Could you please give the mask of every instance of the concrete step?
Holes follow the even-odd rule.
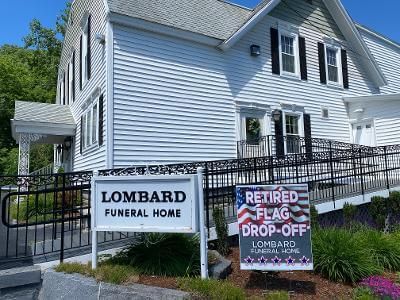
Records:
[[[5,289],[15,287],[23,286],[33,284],[39,284],[41,281],[41,270],[40,266],[28,266],[26,267],[14,268],[0,271],[0,289]]]

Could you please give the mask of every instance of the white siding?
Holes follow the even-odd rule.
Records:
[[[391,145],[400,143],[400,99],[397,101],[370,101],[363,103],[355,103],[349,104],[349,109],[351,113],[358,109],[364,109],[361,121],[366,120],[374,120],[375,129],[377,146]]]
[[[116,167],[143,163],[158,162],[162,163],[231,158],[236,156],[236,138],[235,107],[236,101],[249,102],[261,102],[274,108],[281,108],[280,103],[295,104],[304,107],[306,112],[311,113],[313,136],[350,142],[350,135],[346,108],[342,100],[342,96],[376,93],[378,91],[363,74],[360,59],[348,48],[349,63],[350,90],[345,90],[320,84],[318,63],[317,42],[322,41],[325,35],[337,37],[341,35],[326,9],[320,1],[314,1],[314,11],[307,5],[307,15],[312,15],[312,23],[319,19],[324,25],[324,33],[305,22],[300,22],[294,18],[293,10],[283,15],[284,7],[278,7],[275,16],[284,15],[285,21],[289,21],[300,27],[300,35],[306,37],[308,69],[308,82],[271,75],[270,26],[276,26],[278,19],[268,16],[263,20],[233,48],[225,52],[190,42],[119,26],[114,27],[114,163]],[[251,58],[248,47],[253,44],[261,45],[261,56]],[[331,119],[326,120],[321,119],[321,106],[329,107]]]
[[[106,11],[103,0],[94,0],[90,1],[82,0],[75,0],[72,9],[72,17],[73,23],[69,25],[64,42],[61,60],[58,74],[62,74],[66,68],[74,49],[75,51],[75,71],[76,77],[75,88],[75,102],[70,104],[71,110],[77,126],[74,146],[73,151],[73,170],[91,170],[105,167],[105,145],[91,149],[93,150],[85,151],[80,155],[80,122],[83,111],[82,106],[94,91],[99,87],[104,96],[104,133],[102,133],[106,142],[107,127],[107,116],[106,109],[107,105],[106,88],[106,62],[105,47],[95,40],[95,33],[106,34]],[[91,14],[91,78],[83,87],[82,91],[80,91],[79,84],[80,80],[79,75],[80,50],[79,43],[82,32],[81,25],[81,21],[87,13]]]
[[[391,44],[387,42],[383,39],[377,37],[361,29],[360,31],[363,37],[371,52],[375,58],[384,74],[388,82],[388,85],[381,88],[380,91],[383,94],[396,93],[400,93],[400,46],[396,46]]]

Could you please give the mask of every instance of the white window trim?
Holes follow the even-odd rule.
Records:
[[[81,59],[81,71],[82,69],[81,76],[80,81],[81,79],[82,89],[88,81],[88,68],[87,59],[88,52],[87,54],[88,43],[91,41],[88,41],[88,26],[89,16],[87,16],[84,24],[82,27],[82,53],[80,53]]]
[[[325,42],[324,52],[325,50],[325,71],[326,75],[327,85],[343,88],[343,79],[342,68],[341,51],[341,47],[337,45],[333,44],[326,44]],[[338,72],[338,82],[330,81],[329,79],[328,66],[328,62],[327,49],[330,48],[336,50],[336,56]]]
[[[81,138],[82,146],[82,151],[83,153],[93,149],[99,147],[99,105],[98,107],[99,101],[99,96],[97,96],[93,102],[89,105],[87,106],[82,115],[83,116],[82,121],[84,121],[84,124],[82,124],[82,128],[83,132],[81,132],[81,136],[85,131],[85,135],[84,138]],[[89,138],[90,142],[88,145],[86,142],[88,132],[87,131],[87,123],[89,112],[91,115],[91,120],[93,123],[93,109],[97,104],[97,111],[96,113],[97,117],[96,119],[97,121],[95,133],[96,139],[94,143],[93,140],[93,126],[94,125],[90,126]]]
[[[304,119],[303,117],[304,113],[299,111],[293,111],[283,110],[282,113],[283,130],[283,134],[286,138],[287,137],[286,124],[286,116],[297,116],[299,119],[298,129],[299,131],[299,136],[300,138],[304,138]],[[285,140],[284,146],[285,154],[290,154],[287,150],[287,141]]]
[[[279,52],[280,72],[281,76],[295,78],[300,79],[300,68],[299,47],[299,36],[298,32],[286,30],[280,27],[279,30]],[[282,42],[282,36],[286,36],[294,38],[293,47],[294,51],[295,67],[295,71],[294,73],[288,72],[283,70],[283,63]]]
[[[62,77],[61,75],[60,88],[60,103],[61,105],[65,105],[67,103],[65,103],[67,99],[66,100],[65,93],[65,75],[63,75]]]

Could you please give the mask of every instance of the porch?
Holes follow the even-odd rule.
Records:
[[[76,125],[69,107],[64,105],[32,102],[16,101],[14,118],[11,120],[12,134],[13,137],[19,145],[19,153],[18,174],[21,176],[30,174],[29,165],[31,143],[51,144],[58,145],[55,149],[54,154],[54,165],[53,172],[57,170],[63,163],[68,169],[71,154],[70,151],[72,142],[75,135]]]

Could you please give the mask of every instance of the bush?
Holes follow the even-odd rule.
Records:
[[[356,240],[366,249],[368,249],[374,260],[375,260],[376,264],[385,269],[392,271],[400,271],[400,245],[396,239],[389,235],[386,235],[378,231],[374,230],[364,230],[359,232],[355,236]]]
[[[225,281],[211,280],[203,280],[199,278],[179,278],[178,281],[178,285],[181,289],[195,294],[203,298],[213,300],[240,300],[245,299],[245,294],[243,290],[235,286],[231,283]]]
[[[354,222],[355,217],[357,212],[357,207],[351,204],[347,203],[345,203],[343,209],[343,215],[344,225],[348,227],[352,227],[351,226]]]
[[[229,252],[229,247],[228,236],[229,238],[228,230],[228,226],[225,217],[223,209],[217,208],[216,207],[213,211],[213,219],[215,224],[217,236],[217,250],[220,254],[224,256],[228,254]]]
[[[353,234],[343,229],[327,229],[325,230],[319,230],[313,233],[313,248],[315,267],[315,271],[330,280],[338,282],[349,282],[353,283],[368,276],[379,273],[382,271],[375,263],[368,250],[366,249],[355,239]]]
[[[136,242],[110,259],[110,262],[123,265],[129,265],[133,267],[142,274],[162,276],[189,276],[198,275],[200,271],[199,239],[197,235],[192,237],[182,234],[170,234],[150,233],[144,235]]]
[[[386,198],[378,196],[376,196],[371,198],[371,202],[369,206],[369,211],[371,216],[376,224],[381,231],[385,228],[386,219],[387,215]]]

